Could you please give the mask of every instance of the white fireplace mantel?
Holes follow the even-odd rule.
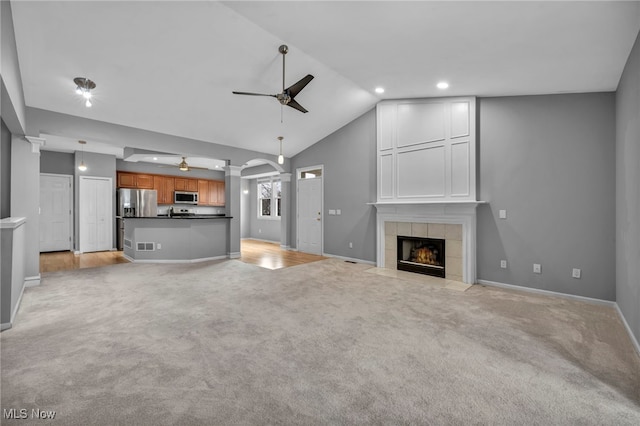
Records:
[[[463,283],[474,284],[476,280],[476,207],[485,201],[467,201],[447,200],[435,201],[420,202],[388,202],[368,203],[375,206],[377,210],[377,267],[385,267],[385,222],[437,223],[442,224],[462,224],[462,243]]]

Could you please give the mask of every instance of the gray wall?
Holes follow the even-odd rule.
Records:
[[[1,82],[0,97],[2,117],[11,132],[15,134],[24,135],[26,127],[26,110],[22,83],[15,39],[14,29],[12,16],[11,5],[10,1],[0,1],[0,78]]]
[[[640,188],[640,36],[639,34],[620,80],[616,97],[616,254],[616,295],[618,305],[637,340],[640,342]]]
[[[480,279],[607,300],[615,300],[615,248],[613,207],[615,203],[615,113],[613,92],[563,95],[481,98],[479,104],[480,131],[479,146],[479,199],[491,203],[478,207],[477,274]],[[582,269],[582,279],[571,278],[572,268]],[[499,209],[507,209],[507,220],[498,219]],[[533,274],[533,263],[541,264],[542,274]],[[507,259],[508,269],[500,269],[500,259]]]
[[[375,262],[376,258],[376,218],[375,207],[365,204],[376,200],[376,132],[375,109],[373,109],[297,155],[291,159],[292,170],[291,224],[290,234],[292,247],[296,247],[296,168],[324,164],[324,253]],[[341,216],[328,216],[328,209],[341,209]],[[353,248],[349,249],[349,242],[353,242]]]
[[[193,169],[187,172],[183,172],[178,169],[178,167],[171,167],[163,165],[141,162],[131,162],[118,159],[116,161],[116,169],[119,171],[123,171],[143,173],[156,174],[202,179],[219,180],[224,181],[225,177],[224,171],[206,170]]]
[[[0,141],[0,218],[5,218],[10,216],[10,210],[11,168],[11,134],[8,128],[4,122],[4,120],[0,120],[1,124]]]
[[[71,175],[75,175],[75,159],[73,153],[69,153],[50,151],[41,151],[40,160],[40,172],[45,173]]]
[[[87,176],[106,177],[112,179],[112,196],[113,214],[115,218],[116,194],[116,157],[112,155],[92,153],[76,151],[75,155],[74,172],[75,170],[74,187],[74,247],[77,251],[79,247],[79,184],[80,176]],[[116,235],[115,220],[112,223],[113,230],[112,237],[112,247],[116,248]],[[83,172],[78,169],[83,157],[87,170]]]

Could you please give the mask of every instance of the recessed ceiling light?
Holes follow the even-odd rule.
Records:
[[[153,160],[157,161],[158,159],[158,157],[153,157]]]
[[[446,82],[441,82],[437,83],[437,88],[442,89],[447,89],[449,86],[450,85]]]
[[[385,89],[381,87],[376,87],[375,90],[376,93],[380,94],[384,93]]]

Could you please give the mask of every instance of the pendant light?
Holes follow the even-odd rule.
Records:
[[[78,142],[81,146],[81,162],[79,166],[78,167],[79,170],[84,172],[85,171],[87,170],[87,166],[84,163],[84,157],[83,152],[84,154],[84,150],[83,148],[86,143],[87,142],[83,140],[79,140]]]
[[[282,165],[283,163],[284,165],[284,157],[282,151],[282,144],[283,136],[279,136],[278,139],[280,143],[280,151],[277,162]]]

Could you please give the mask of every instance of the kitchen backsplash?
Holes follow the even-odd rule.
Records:
[[[196,214],[225,214],[225,207],[198,206],[194,206],[182,204],[177,204],[175,205],[159,205],[157,209],[158,215],[164,215],[168,214],[169,208],[173,206],[176,211],[180,209],[184,209],[188,208],[192,212]]]

